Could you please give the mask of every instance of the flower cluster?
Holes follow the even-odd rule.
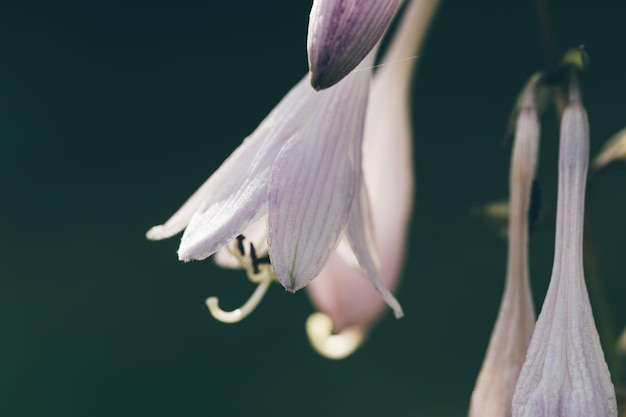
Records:
[[[309,317],[306,328],[313,348],[327,357],[337,359],[352,354],[388,305],[399,318],[404,312],[393,294],[402,267],[412,204],[413,173],[411,155],[410,87],[415,60],[400,62],[416,54],[436,8],[438,0],[411,0],[406,6],[378,70],[374,71],[380,40],[400,8],[399,0],[314,0],[311,12],[307,44],[309,72],[283,99],[230,156],[168,221],[147,231],[148,239],[166,239],[184,230],[178,253],[180,261],[201,260],[213,255],[219,266],[243,268],[258,288],[242,308],[224,312],[214,296],[207,300],[208,308],[216,318],[227,323],[241,320],[254,309],[273,280],[291,292],[307,287],[318,312]],[[560,86],[567,85],[562,113],[554,265],[549,288],[536,323],[528,270],[528,248],[533,186],[540,147],[539,96],[555,78],[539,74],[531,78],[521,96],[516,116],[513,152],[511,160],[508,234],[509,248],[505,288],[495,326],[472,397],[469,414],[473,417],[612,417],[617,415],[615,393],[593,318],[583,272],[582,257],[585,192],[589,154],[589,127],[578,86],[578,72],[574,65],[565,65],[557,77]],[[623,141],[619,138],[596,162],[600,167],[623,156]]]
[[[534,178],[538,152],[539,128],[536,93],[545,77],[538,75],[532,78],[522,95],[515,136],[511,167],[508,235],[509,249],[505,291],[487,353],[472,396],[469,417],[617,417],[615,392],[596,329],[583,273],[583,227],[589,153],[589,126],[586,112],[582,104],[575,70],[569,67],[566,79],[569,83],[567,102],[562,114],[559,159],[559,172],[554,263],[549,288],[536,324],[530,290],[528,268],[528,240],[531,185]]]

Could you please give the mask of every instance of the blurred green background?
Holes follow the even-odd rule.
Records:
[[[0,208],[0,416],[115,416],[464,416],[497,311],[504,280],[506,242],[471,213],[475,206],[506,197],[510,147],[502,142],[509,111],[523,83],[535,71],[546,67],[533,1],[444,2],[419,61],[414,93],[415,156],[417,177],[416,207],[406,272],[398,295],[407,316],[398,322],[387,314],[361,349],[343,362],[321,359],[308,345],[303,324],[311,309],[305,292],[291,295],[275,284],[257,311],[242,323],[227,326],[211,319],[203,300],[217,294],[226,308],[236,308],[254,289],[241,272],[219,270],[211,261],[184,264],[176,261],[177,238],[155,243],[144,239],[146,229],[167,219],[306,72],[306,29],[311,1],[179,1],[3,2],[0,6]],[[626,59],[623,26],[625,2],[557,1],[549,3],[560,50],[584,43],[592,59],[583,79],[583,95],[591,122],[593,155],[608,137],[626,125]],[[624,256],[626,252],[626,169],[609,172],[598,184],[592,213],[601,269],[620,330],[626,323]],[[552,263],[558,127],[551,111],[544,117],[539,176],[544,194],[544,221],[531,240],[531,268],[537,308],[541,305]]]

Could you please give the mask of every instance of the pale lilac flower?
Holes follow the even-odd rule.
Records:
[[[472,395],[469,417],[511,417],[511,402],[516,384],[535,325],[535,315],[529,281],[528,262],[529,213],[532,187],[537,165],[540,128],[535,99],[536,76],[525,89],[517,121],[510,168],[510,186],[508,234],[508,258],[505,288],[498,315],[483,364]]]
[[[409,110],[412,76],[416,61],[396,62],[417,53],[438,3],[436,0],[414,0],[409,4],[398,30],[383,61],[392,63],[382,66],[375,74],[367,110],[363,155],[363,166],[364,180],[370,197],[374,250],[379,261],[381,276],[389,289],[395,288],[403,262],[407,234],[413,199],[413,181],[411,131],[411,121]],[[308,288],[309,292],[314,303],[324,315],[317,313],[311,316],[307,324],[307,332],[314,347],[325,356],[337,359],[348,355],[357,348],[373,322],[380,317],[384,307],[384,302],[368,282],[347,247],[342,244],[331,257],[327,265]]]
[[[572,81],[569,102],[562,115],[559,158],[559,178],[554,262],[551,280],[517,385],[513,400],[512,417],[617,417],[615,393],[601,347],[593,316],[584,278],[582,260],[582,247],[585,193],[589,154],[589,126],[586,112],[581,103],[576,83]]]
[[[364,59],[377,43],[387,28],[399,4],[399,0],[314,0],[310,15],[307,42],[307,47],[311,85],[316,89],[325,89],[335,84],[348,74]]]
[[[383,284],[375,265],[367,239],[366,216],[368,199],[360,198],[362,187],[362,141],[371,70],[357,71],[331,89],[320,92],[313,90],[306,79],[297,84],[249,137],[165,224],[153,227],[147,234],[148,239],[165,239],[185,229],[178,252],[179,258],[184,261],[205,259],[230,243],[231,252],[246,268],[251,279],[261,284],[252,301],[257,302],[272,278],[276,277],[288,291],[295,291],[302,288],[318,275],[344,235],[365,274],[398,316],[403,315],[400,305]],[[242,238],[238,238],[257,222],[261,224],[262,243],[267,245],[268,260]],[[242,318],[251,308],[242,308],[241,312],[226,317],[226,321]],[[373,56],[365,60],[364,65],[371,67]],[[216,299],[207,302],[216,308]]]

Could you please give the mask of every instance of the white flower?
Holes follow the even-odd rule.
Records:
[[[167,222],[148,231],[148,239],[165,239],[185,229],[178,252],[179,258],[184,261],[205,259],[231,242],[231,253],[240,259],[253,279],[267,287],[270,278],[275,276],[288,291],[295,291],[304,287],[319,274],[344,235],[363,271],[398,316],[403,315],[399,304],[385,287],[377,270],[367,239],[366,207],[368,200],[362,197],[362,144],[365,114],[371,74],[369,69],[349,75],[330,90],[316,92],[305,79],[296,85],[258,127]],[[262,241],[267,244],[267,258],[238,238],[259,220],[264,231]],[[364,61],[365,66],[372,66],[373,55]]]
[[[570,100],[562,115],[559,158],[559,178],[554,262],[551,280],[544,302],[515,391],[512,407],[512,417],[617,417],[615,393],[596,329],[584,278],[582,260],[582,246],[585,194],[589,154],[589,126],[586,112],[580,101],[578,90],[574,80],[570,89]]]

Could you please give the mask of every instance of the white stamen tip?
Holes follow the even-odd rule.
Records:
[[[333,334],[333,324],[331,318],[327,315],[321,312],[317,312],[310,315],[306,322],[306,329],[307,335],[312,346],[319,354],[329,359],[333,359],[337,360],[345,358],[353,353],[363,342],[365,338],[365,334],[360,328],[348,328],[338,334]]]
[[[241,321],[253,312],[263,298],[272,280],[269,276],[260,282],[251,296],[242,307],[229,311],[224,311],[219,306],[219,301],[217,297],[210,297],[206,300],[206,304],[211,314],[215,319],[224,323],[235,323]]]

